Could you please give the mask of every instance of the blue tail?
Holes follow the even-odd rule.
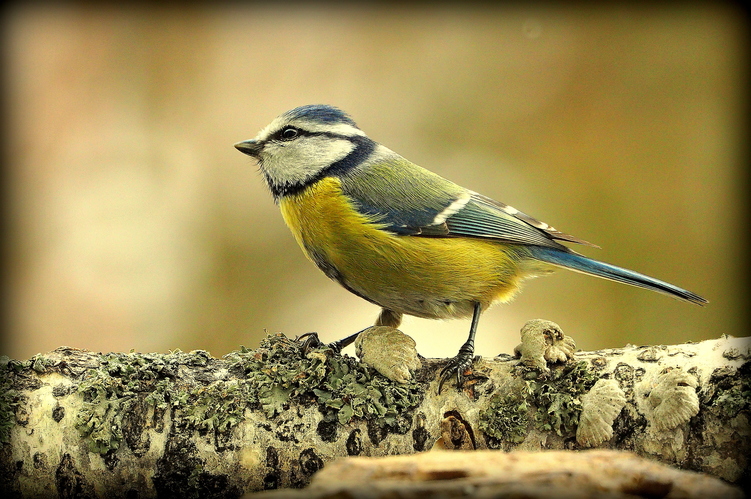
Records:
[[[668,283],[636,272],[591,259],[575,253],[571,253],[553,248],[536,246],[530,246],[531,256],[538,260],[587,274],[659,292],[700,305],[707,304],[707,300],[691,292]]]

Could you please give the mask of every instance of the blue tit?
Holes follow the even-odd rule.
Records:
[[[480,315],[493,303],[510,301],[526,279],[545,274],[558,267],[656,291],[699,305],[708,302],[698,295],[652,277],[585,257],[561,243],[595,245],[560,231],[512,207],[465,188],[415,164],[368,137],[345,112],[327,105],[306,105],[284,113],[259,132],[255,138],[234,144],[239,151],[255,158],[284,219],[305,254],[326,275],[351,292],[383,308],[375,324],[398,327],[404,314],[431,319],[472,318],[468,339],[442,371],[441,384],[455,374],[459,383],[463,372],[471,366],[474,353],[474,340]],[[340,347],[354,340],[354,335],[339,342]]]

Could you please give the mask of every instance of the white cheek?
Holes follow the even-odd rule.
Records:
[[[350,141],[344,139],[334,140],[328,137],[313,136],[315,137],[304,137],[292,142],[272,144],[267,145],[263,154],[263,168],[267,176],[276,183],[294,183],[303,182],[319,173],[323,169],[347,156],[355,147]]]

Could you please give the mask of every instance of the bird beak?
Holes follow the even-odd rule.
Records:
[[[263,144],[258,141],[251,139],[234,144],[234,147],[241,152],[255,158],[260,158],[260,153],[263,148]]]

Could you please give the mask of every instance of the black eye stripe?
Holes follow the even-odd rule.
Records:
[[[290,126],[285,126],[273,135],[270,139],[277,141],[290,141],[295,139],[302,135],[302,130],[296,127]]]
[[[324,136],[339,139],[352,140],[352,137],[344,135],[327,132],[314,132],[291,126],[286,126],[272,135],[268,140],[279,141],[289,141],[306,136]],[[296,131],[296,135],[289,137],[285,137],[285,133],[291,130]]]

